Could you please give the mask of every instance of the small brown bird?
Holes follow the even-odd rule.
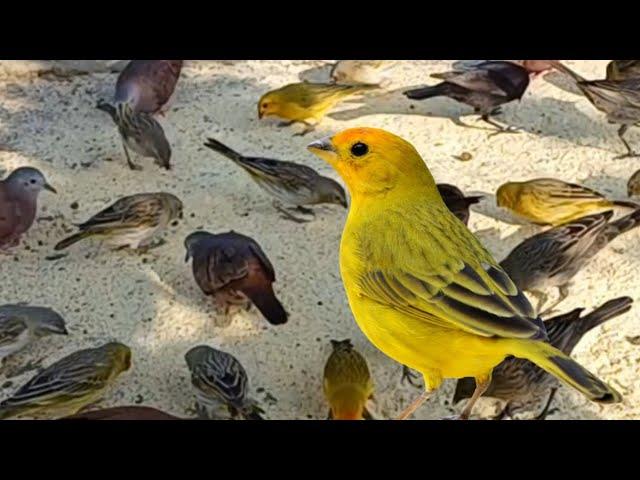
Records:
[[[498,130],[494,133],[511,132],[518,132],[515,128],[503,126],[490,118],[500,113],[499,107],[514,100],[519,100],[525,93],[530,81],[529,73],[524,67],[508,61],[488,61],[478,64],[472,69],[464,71],[455,71],[433,74],[432,77],[445,80],[439,84],[406,91],[403,93],[410,99],[419,100],[441,96],[445,96],[473,107],[475,112],[481,115],[481,119]]]
[[[640,60],[613,60],[607,65],[606,74],[606,80],[618,81],[619,80],[626,80],[636,78],[640,78]]]
[[[263,420],[261,413],[264,413],[253,399],[248,396],[248,377],[246,371],[238,360],[230,354],[204,345],[192,348],[184,357],[191,373],[191,379],[197,398],[198,413],[201,419],[210,419],[243,418],[247,420]]]
[[[251,238],[232,231],[216,235],[203,231],[191,233],[185,240],[186,256],[185,261],[193,258],[192,266],[193,274],[197,284],[206,295],[213,295],[219,309],[228,315],[231,309],[238,307],[249,308],[251,304],[255,305],[270,324],[279,325],[287,322],[288,315],[273,291],[272,284],[276,281],[274,268],[257,242]]]
[[[44,415],[51,416],[64,416],[76,413],[85,407],[98,401],[120,374],[128,370],[131,365],[131,351],[127,346],[117,342],[112,342],[99,347],[77,351],[54,363],[36,375],[10,397],[0,403],[0,419],[27,415],[32,417]]]
[[[606,114],[607,120],[612,123],[621,125],[617,132],[620,139],[628,152],[615,158],[636,157],[640,155],[632,150],[624,136],[629,127],[637,124],[640,120],[640,78],[629,78],[622,80],[587,80],[560,62],[556,61],[552,63],[556,69],[572,77],[576,84],[594,107]]]
[[[473,196],[465,197],[462,191],[454,185],[441,183],[436,185],[441,196],[449,210],[467,226],[470,217],[469,208],[471,205],[479,203],[483,196]]]
[[[587,215],[606,211],[616,207],[635,209],[640,208],[635,202],[610,200],[600,193],[583,186],[551,178],[538,178],[522,182],[507,182],[499,187],[496,194],[497,206],[503,207],[524,218],[535,223],[545,225],[559,225]]]
[[[232,160],[236,164],[244,169],[252,178],[260,188],[280,202],[294,206],[302,213],[311,214],[315,212],[303,206],[326,203],[337,204],[347,208],[347,203],[345,191],[335,180],[318,174],[315,170],[307,166],[291,162],[258,157],[246,157],[228,147],[215,139],[209,138],[204,145]],[[298,222],[306,221],[296,217],[274,202],[274,207],[284,214],[288,218]]]
[[[637,170],[629,179],[627,185],[627,193],[629,197],[640,196],[640,170]]]
[[[61,241],[53,249],[62,250],[77,242],[86,238],[93,237],[103,239],[114,248],[121,248],[128,247],[134,250],[149,247],[151,239],[173,221],[183,217],[183,206],[181,201],[172,194],[163,192],[130,195],[120,199],[85,222],[77,226],[81,231]]]
[[[328,418],[338,420],[352,420],[373,419],[366,407],[366,403],[373,395],[374,387],[370,372],[365,358],[353,348],[350,339],[341,341],[331,340],[333,350],[325,365],[324,372],[324,392],[330,407]]]
[[[181,418],[151,407],[141,406],[121,406],[90,411],[64,417],[59,420],[122,420],[126,421],[133,420],[149,420],[153,421],[160,420],[182,420]]]
[[[340,60],[335,63],[331,69],[330,76],[333,82],[340,84],[361,84],[380,85],[386,82],[389,78],[389,71],[399,62],[391,60]]]
[[[528,238],[514,248],[500,264],[518,288],[529,292],[538,298],[537,310],[539,313],[548,298],[544,290],[556,286],[559,291],[559,299],[543,313],[550,311],[567,297],[569,293],[568,288],[571,280],[597,253],[618,236],[640,225],[640,208],[630,214],[615,221],[609,222],[613,214],[611,211],[590,215],[550,229]]]
[[[64,319],[56,312],[50,308],[44,307],[15,304],[0,305],[0,362],[6,357],[22,349],[34,340],[51,335],[68,335]]]
[[[496,418],[512,417],[516,410],[527,409],[538,406],[548,399],[542,411],[535,419],[543,420],[549,412],[550,405],[556,390],[560,385],[559,381],[528,360],[510,357],[497,366],[493,371],[491,383],[483,396],[505,400],[503,410]],[[582,316],[583,308],[579,308],[545,321],[545,325],[551,344],[569,356],[575,347],[587,332],[609,320],[629,311],[633,302],[630,297],[620,297],[607,302],[586,315]],[[472,378],[463,378],[458,381],[452,404],[457,404],[460,400],[472,397],[476,385]]]
[[[12,171],[5,180],[0,181],[0,252],[18,245],[21,237],[32,225],[36,217],[38,195],[44,189],[56,193],[55,189],[48,184],[44,176],[39,170],[29,167],[22,167]]]
[[[117,79],[114,103],[129,103],[135,112],[141,112],[153,115],[164,112],[170,104],[183,66],[183,60],[132,60],[123,70]]]

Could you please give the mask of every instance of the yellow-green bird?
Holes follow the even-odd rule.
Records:
[[[116,342],[111,342],[100,347],[77,351],[65,357],[37,374],[9,398],[0,403],[0,420],[18,416],[41,417],[39,416],[56,417],[71,415],[98,401],[120,374],[128,370],[131,365],[131,351],[126,345]]]
[[[521,182],[509,182],[502,185],[498,188],[496,195],[498,206],[508,209],[519,216],[537,224],[557,226],[585,216],[610,210],[615,207],[635,209],[640,206],[634,202],[609,200],[601,193],[583,186],[551,178],[539,178]]]
[[[350,340],[346,339],[342,341],[331,340],[333,350],[325,365],[324,374],[324,393],[330,406],[328,419],[343,420],[359,420],[372,418],[366,407],[366,403],[373,394],[374,386],[366,360],[360,353],[355,350]]]
[[[278,89],[270,91],[261,97],[258,104],[258,116],[261,120],[263,117],[274,116],[288,120],[279,126],[288,126],[296,122],[304,123],[306,127],[302,132],[295,135],[304,135],[314,129],[316,124],[332,109],[340,102],[349,97],[378,87],[374,85],[346,85],[303,82],[286,85]]]
[[[351,193],[352,199],[340,246],[340,268],[349,303],[357,323],[369,340],[394,360],[422,373],[426,391],[404,410],[398,418],[407,418],[448,378],[474,377],[476,389],[460,418],[468,418],[475,403],[489,385],[493,368],[510,355],[530,360],[594,401],[608,403],[621,401],[620,394],[549,343],[544,325],[527,299],[476,237],[447,208],[438,192],[433,177],[415,148],[402,138],[380,129],[356,127],[310,144],[308,148],[333,166],[342,177]]]

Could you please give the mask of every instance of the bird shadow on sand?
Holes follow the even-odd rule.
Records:
[[[615,200],[627,199],[627,186],[628,178],[615,177],[604,173],[594,173],[581,180],[580,183],[601,193]]]

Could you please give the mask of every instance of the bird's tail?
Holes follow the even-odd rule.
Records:
[[[404,91],[404,95],[411,99],[419,100],[445,95],[448,93],[449,87],[447,83],[441,83],[434,86],[430,86]]]
[[[565,65],[560,62],[556,60],[552,60],[548,62],[551,66],[561,72],[566,74],[570,76],[577,82],[583,82],[587,81],[586,79],[575,72]]]
[[[268,290],[264,288],[256,289],[246,289],[242,291],[247,296],[266,319],[270,323],[274,325],[280,325],[286,323],[288,319],[288,315],[284,308],[278,299],[270,286],[269,285]]]
[[[624,208],[627,208],[635,210],[640,208],[640,204],[630,201],[613,201],[612,203],[616,206]]]
[[[66,248],[92,235],[92,233],[87,231],[83,231],[72,235],[64,239],[55,245],[54,250],[58,251]]]
[[[264,417],[261,415],[265,412],[257,404],[253,404],[242,412],[243,417],[247,420],[264,420]]]
[[[219,141],[212,138],[208,138],[204,145],[209,148],[227,157],[235,162],[241,162],[244,158],[244,156]]]
[[[635,211],[619,219],[609,223],[606,227],[605,233],[608,243],[618,236],[631,230],[640,225],[640,208],[637,208]]]
[[[0,420],[8,419],[13,418],[23,413],[27,412],[30,409],[24,405],[12,406],[6,405],[8,406],[0,406]]]
[[[621,401],[622,397],[618,392],[598,378],[575,361],[548,343],[534,340],[512,340],[509,352],[518,357],[528,359],[552,375],[583,394],[592,401],[602,403],[616,403]]]
[[[96,108],[105,112],[109,114],[114,122],[118,121],[117,120],[117,113],[116,108],[112,105],[102,100],[99,100],[96,106]]]
[[[485,196],[468,196],[463,199],[466,205],[468,206],[479,203],[484,197]]]
[[[579,323],[580,325],[581,335],[611,319],[616,317],[630,310],[633,303],[633,299],[629,297],[621,297],[610,300],[583,317]]]

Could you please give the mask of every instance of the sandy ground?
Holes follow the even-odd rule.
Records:
[[[450,119],[470,110],[446,98],[414,103],[400,95],[402,88],[430,82],[427,74],[448,68],[450,61],[403,62],[394,71],[390,92],[343,106],[306,137],[292,137],[298,127],[279,129],[275,120],[257,121],[256,102],[260,95],[270,89],[301,79],[326,79],[326,61],[187,62],[173,107],[164,123],[173,146],[174,171],[166,172],[143,159],[143,173],[127,169],[116,130],[107,116],[94,108],[97,98],[111,98],[116,75],[104,73],[60,79],[53,77],[10,78],[0,81],[0,174],[26,164],[40,168],[60,194],[42,193],[38,219],[13,257],[0,258],[1,303],[22,301],[54,308],[66,317],[71,335],[39,342],[13,358],[0,374],[0,398],[6,397],[33,374],[33,370],[7,380],[6,373],[40,358],[45,366],[75,350],[117,339],[132,346],[134,366],[105,397],[103,406],[145,403],[179,415],[189,415],[194,400],[183,355],[191,347],[204,342],[235,354],[248,370],[253,394],[272,419],[321,419],[328,412],[322,393],[322,370],[330,350],[329,339],[350,338],[368,360],[377,389],[372,408],[380,418],[395,416],[419,391],[400,382],[401,367],[368,344],[351,317],[338,272],[338,246],[346,211],[334,206],[319,207],[315,221],[302,225],[280,219],[267,196],[252,183],[246,173],[201,145],[210,135],[245,153],[303,162],[334,178],[336,173],[304,149],[308,141],[351,126],[375,126],[400,134],[418,147],[438,181],[454,183],[467,192],[493,192],[503,181],[545,176],[580,182],[616,197],[624,197],[627,179],[640,165],[637,159],[613,160],[622,150],[614,129],[586,100],[538,78],[520,102],[505,106],[501,120],[523,128],[524,133],[487,138],[487,131],[472,115],[463,120],[477,129],[455,125]],[[215,233],[233,229],[256,238],[274,263],[277,274],[276,291],[290,313],[290,323],[276,328],[269,325],[254,311],[237,316],[228,328],[218,327],[212,302],[200,292],[184,259],[183,238],[192,231],[203,228]],[[97,244],[89,241],[70,248],[68,257],[48,262],[54,244],[70,231],[72,222],[80,222],[123,195],[158,190],[173,192],[185,202],[186,220],[165,234],[166,244],[144,255],[103,250],[96,257]],[[640,419],[640,348],[625,338],[640,335],[640,306],[588,334],[576,349],[574,357],[624,393],[623,404],[601,407],[564,388],[557,397],[558,411],[549,418],[598,419]],[[616,296],[640,297],[638,231],[619,238],[576,277],[571,296],[561,307],[563,312],[578,306],[590,308]],[[473,212],[469,226],[500,260],[517,244],[537,231],[537,227],[505,223],[490,197]],[[416,418],[438,418],[456,411],[450,404],[455,382],[450,381],[417,413]],[[567,62],[588,78],[603,78],[605,61]],[[453,157],[466,151],[473,159],[465,163]],[[628,136],[638,146],[640,137],[635,131]],[[483,399],[484,409],[490,411],[492,402]]]

